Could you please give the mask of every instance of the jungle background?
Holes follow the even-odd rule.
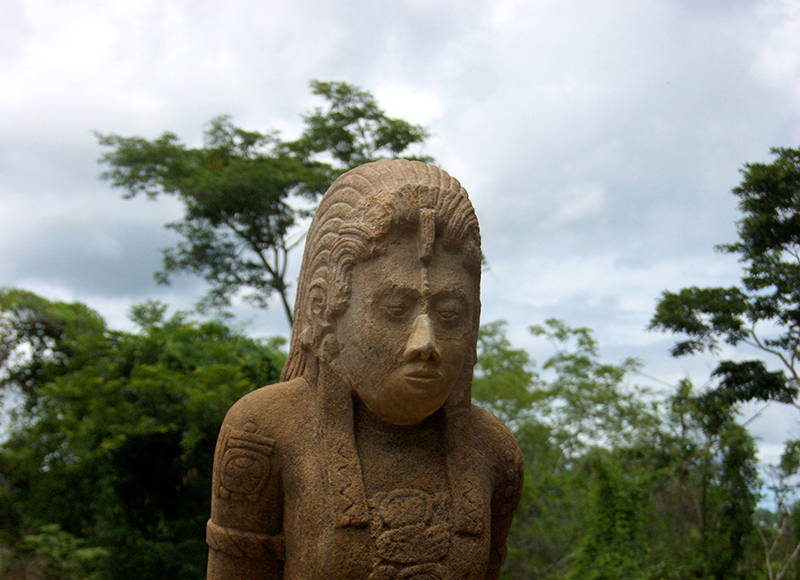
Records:
[[[210,290],[196,307],[204,322],[152,300],[131,308],[134,332],[112,330],[98,313],[82,303],[53,301],[21,288],[0,292],[2,387],[9,409],[8,435],[2,446],[2,556],[7,575],[62,577],[202,577],[206,552],[201,532],[208,512],[213,448],[223,415],[234,401],[257,386],[277,382],[285,355],[286,338],[255,339],[207,313],[224,314],[233,297],[243,294],[255,306],[266,307],[272,294],[278,294],[289,324],[293,321],[285,274],[291,248],[290,231],[310,210],[291,203],[291,195],[315,200],[338,173],[372,159],[399,156],[427,137],[426,129],[386,115],[370,93],[345,83],[312,81],[311,88],[326,104],[305,116],[306,128],[295,142],[237,127],[226,116],[210,120],[203,147],[188,148],[171,132],[152,140],[98,133],[104,177],[127,196],[176,196],[184,206],[184,220],[167,225],[181,236],[174,247],[165,250],[161,281],[184,269],[204,277]],[[710,385],[700,392],[688,379],[656,394],[630,380],[640,366],[636,360],[602,361],[592,331],[551,318],[528,329],[551,343],[554,352],[539,365],[507,338],[503,320],[482,325],[473,396],[512,427],[524,454],[526,475],[523,500],[511,534],[505,575],[510,578],[675,578],[786,577],[799,571],[797,526],[800,522],[792,480],[800,467],[800,440],[790,441],[767,482],[758,473],[755,443],[737,412],[741,404],[754,400],[794,405],[798,392],[797,362],[800,344],[800,149],[773,149],[773,163],[744,165],[742,183],[732,191],[740,200],[739,241],[719,248],[739,255],[745,271],[740,285],[727,288],[687,288],[663,293],[649,325],[682,336],[671,351],[674,357],[746,343],[784,366],[770,371],[762,359],[720,360]]]
[[[800,355],[800,9],[791,1],[631,3],[475,2],[468,9],[447,1],[380,3],[161,3],[139,0],[113,4],[10,1],[0,25],[0,322],[0,574],[10,578],[203,578],[213,448],[224,411],[245,392],[276,381],[286,355],[294,285],[310,213],[331,181],[343,171],[370,159],[398,157],[431,160],[463,181],[476,207],[484,238],[483,314],[473,398],[510,425],[524,454],[526,474],[522,501],[509,538],[504,578],[799,578],[800,574],[798,359]]]

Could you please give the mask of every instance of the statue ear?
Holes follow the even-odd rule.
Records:
[[[317,319],[324,315],[326,309],[328,298],[328,292],[327,283],[322,280],[318,279],[314,281],[308,295],[308,307],[307,305],[311,320]]]
[[[330,304],[329,284],[323,278],[317,278],[312,283],[307,295],[304,317],[304,327],[301,331],[301,340],[304,346],[323,360],[329,360],[338,354],[338,344],[333,333],[333,326],[330,319],[332,314]]]
[[[329,362],[336,358],[339,353],[339,345],[337,337],[331,332],[328,332],[322,339],[319,351],[319,356],[321,360]]]

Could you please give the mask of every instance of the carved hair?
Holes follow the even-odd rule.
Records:
[[[435,166],[417,161],[401,160],[385,160],[365,164],[349,171],[338,178],[324,195],[310,227],[299,279],[290,352],[282,378],[288,380],[308,374],[311,357],[324,358],[336,355],[336,342],[333,334],[336,320],[346,309],[349,304],[352,268],[357,264],[382,254],[384,250],[383,243],[393,228],[415,226],[428,221],[433,213],[435,234],[446,247],[458,250],[464,257],[464,266],[479,287],[481,254],[478,222],[466,192],[457,180]],[[476,298],[473,334],[477,339],[480,305]],[[468,368],[476,361],[474,351]]]

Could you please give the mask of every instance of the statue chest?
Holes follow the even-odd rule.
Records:
[[[307,571],[312,557],[316,560],[313,567],[320,578],[382,580],[402,579],[429,580],[484,580],[489,557],[489,536],[486,532],[476,535],[459,533],[454,526],[451,499],[444,493],[430,494],[422,490],[411,488],[397,488],[390,491],[378,493],[370,499],[370,521],[368,526],[341,528],[325,525],[305,538],[307,545],[318,547],[303,551],[293,550],[288,553],[301,554],[303,569]],[[304,574],[293,575],[294,563],[286,559],[286,578],[305,578]],[[488,531],[488,501],[482,511],[485,515]]]
[[[285,506],[287,519],[298,524],[302,534],[288,539],[285,578],[304,578],[301,572],[294,576],[295,563],[291,554],[300,554],[305,571],[312,558],[319,577],[349,579],[385,580],[396,579],[436,580],[484,579],[489,556],[490,505],[491,489],[487,483],[474,490],[472,509],[483,524],[481,533],[466,533],[459,531],[455,515],[455,503],[448,480],[445,460],[437,445],[420,445],[415,448],[396,448],[391,452],[374,441],[368,445],[358,445],[369,521],[357,526],[337,527],[331,518],[320,517],[325,499],[301,494]],[[313,479],[320,471],[309,464],[305,474]]]

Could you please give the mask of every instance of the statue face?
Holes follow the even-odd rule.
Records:
[[[439,409],[450,394],[474,345],[473,326],[474,309],[477,293],[475,282],[462,265],[463,255],[446,250],[436,239],[430,260],[424,265],[419,256],[419,244],[416,230],[394,231],[386,240],[386,254],[356,265],[352,271],[350,304],[337,323],[336,331],[339,353],[331,364],[370,411],[384,421],[396,425],[415,425]]]

